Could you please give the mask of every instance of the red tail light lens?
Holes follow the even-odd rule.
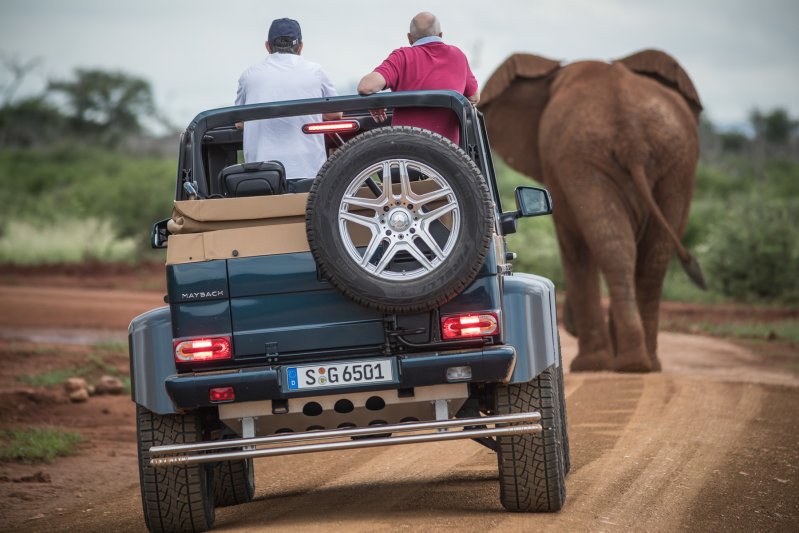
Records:
[[[230,337],[214,337],[208,338],[177,340],[173,342],[175,358],[176,362],[201,362],[213,360],[230,359],[232,354]]]
[[[498,332],[499,325],[497,313],[492,312],[480,313],[449,316],[441,318],[442,338],[446,340],[496,335]]]
[[[307,134],[341,133],[345,133],[356,132],[360,129],[360,125],[358,121],[350,120],[345,121],[331,121],[319,123],[308,123],[303,125],[302,131]]]
[[[235,393],[233,387],[217,387],[215,388],[211,388],[209,392],[209,398],[211,402],[229,402],[235,400]]]

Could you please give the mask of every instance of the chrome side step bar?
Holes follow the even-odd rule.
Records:
[[[323,430],[300,433],[281,434],[268,436],[176,445],[155,446],[150,448],[150,465],[155,467],[188,465],[211,462],[359,448],[366,448],[427,442],[539,433],[542,429],[540,412],[530,412],[505,415],[394,424],[357,428]],[[390,433],[414,432],[428,431],[417,435],[394,436],[342,441],[301,443],[303,441],[314,441],[334,439],[345,439]],[[488,428],[487,425],[516,423],[517,425]],[[463,428],[459,431],[447,432],[447,428]],[[298,443],[293,445],[282,445],[282,443]]]

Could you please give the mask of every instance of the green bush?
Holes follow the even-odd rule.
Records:
[[[25,222],[11,221],[7,224],[0,239],[0,263],[28,265],[67,263],[76,263],[88,261],[123,262],[133,262],[137,257],[136,241],[132,237],[120,238],[110,222],[89,218],[84,220],[68,219],[37,225]]]
[[[788,303],[799,302],[799,202],[794,198],[785,200],[753,195],[729,203],[726,212],[709,229],[704,260],[711,286],[727,296],[748,301],[760,300]]]
[[[517,253],[517,258],[513,265],[514,270],[518,272],[529,272],[549,278],[561,289],[564,285],[564,279],[561,266],[560,255],[554,224],[551,215],[532,218],[525,218],[517,220],[517,232],[507,237],[509,250]],[[498,158],[494,158],[502,207],[505,212],[516,210],[514,189],[519,186],[543,186],[539,183],[510,169]]]
[[[146,253],[151,224],[170,215],[174,193],[175,162],[172,158],[147,157],[77,145],[44,150],[7,149],[0,152],[0,197],[6,200],[0,214],[0,234],[14,234],[15,243],[51,241],[54,246],[59,246],[57,239],[47,237],[55,232],[66,240],[81,245],[78,253],[53,252],[54,260],[79,261],[88,257],[109,260],[138,258]],[[22,233],[31,234],[32,242],[22,237]],[[86,242],[98,237],[101,244]],[[116,243],[107,242],[108,238],[120,241]],[[103,257],[105,251],[111,255]]]

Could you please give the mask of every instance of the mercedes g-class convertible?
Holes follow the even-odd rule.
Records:
[[[132,393],[137,409],[140,479],[144,517],[151,531],[200,531],[212,527],[215,507],[249,502],[255,491],[253,459],[296,454],[469,438],[497,452],[501,504],[510,511],[558,511],[564,503],[569,454],[554,286],[544,277],[512,272],[504,236],[515,231],[518,218],[551,213],[551,199],[545,190],[527,186],[516,189],[516,210],[502,211],[482,116],[462,95],[447,91],[424,91],[266,103],[200,112],[180,138],[174,215],[153,227],[153,247],[166,247],[167,305],[134,318],[129,329]],[[331,154],[315,178],[287,181],[281,161],[239,163],[243,135],[236,123],[343,111],[342,120],[304,124],[307,135],[324,135]],[[369,108],[430,107],[450,109],[460,122],[460,146],[427,130],[374,123]]]

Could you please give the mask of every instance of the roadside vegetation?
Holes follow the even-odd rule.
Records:
[[[84,378],[90,383],[94,382],[102,376],[106,375],[118,378],[122,382],[125,393],[130,393],[130,377],[127,368],[128,362],[127,345],[123,343],[101,343],[93,346],[93,353],[88,354],[81,363],[59,368],[49,369],[39,372],[20,375],[17,379],[23,384],[35,387],[62,387],[68,378],[77,377]]]
[[[53,428],[41,428],[29,427],[22,429],[10,429],[0,430],[0,461],[15,461],[23,463],[52,463],[57,457],[75,455],[82,440],[80,433]]]
[[[168,131],[176,130],[164,121],[154,104],[150,85],[145,80],[119,72],[79,69],[68,79],[51,80],[40,95],[15,99],[13,90],[35,65],[18,63],[5,65],[12,76],[0,103],[0,197],[8,199],[0,213],[0,264],[33,265],[75,263],[89,261],[134,263],[162,259],[163,253],[149,250],[148,239],[152,222],[170,216],[174,183],[176,132],[157,139],[148,133],[154,125]],[[799,305],[799,173],[799,122],[781,108],[765,112],[755,109],[750,116],[749,132],[719,130],[706,118],[701,123],[701,157],[690,219],[683,240],[702,265],[711,290],[703,292],[692,286],[675,261],[666,277],[664,299],[702,303],[736,301],[776,305]],[[543,274],[565,288],[552,217],[521,220],[518,233],[507,238],[512,250],[518,253],[515,269]],[[514,209],[514,187],[534,183],[496,160],[504,210]]]
[[[120,72],[86,69],[77,69],[69,79],[52,79],[40,94],[15,98],[16,89],[36,67],[36,63],[6,59],[4,65],[8,82],[0,87],[0,195],[5,201],[0,214],[0,263],[30,265],[83,262],[89,260],[115,262],[132,262],[159,257],[146,247],[150,227],[155,220],[167,217],[171,212],[171,195],[174,185],[176,133],[170,133],[157,139],[150,132],[154,126],[163,131],[175,131],[156,110],[150,85],[146,80]]]

